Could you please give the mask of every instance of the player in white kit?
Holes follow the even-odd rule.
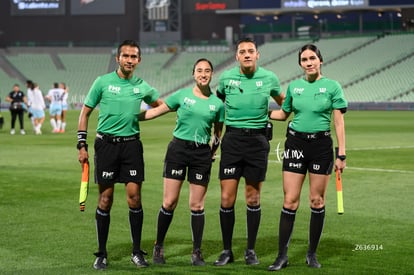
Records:
[[[53,129],[53,133],[60,133],[61,123],[62,103],[62,99],[65,92],[64,89],[60,88],[58,83],[54,83],[53,88],[49,90],[47,95],[46,97],[50,102],[49,110],[50,118],[50,122],[52,126]]]

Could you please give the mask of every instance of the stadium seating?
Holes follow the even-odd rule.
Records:
[[[391,67],[385,70],[382,70],[368,78],[364,81],[360,81],[346,88],[346,94],[350,101],[373,102],[379,102],[398,101],[398,97],[407,94],[405,93],[414,87],[414,81],[412,78],[413,72],[414,56],[410,57],[399,64]]]
[[[379,102],[383,101],[402,102],[414,102],[414,96],[412,76],[414,72],[414,33],[396,35],[376,35],[355,37],[325,38],[313,42],[321,49],[324,59],[322,70],[323,74],[340,82],[344,88],[347,98],[351,102]],[[66,82],[70,88],[71,102],[81,102],[93,81],[97,76],[115,69],[114,56],[114,48],[46,48],[16,47],[0,51],[0,82],[0,95],[3,100],[14,83],[19,83],[25,91],[25,79],[31,79],[40,84],[41,89],[45,94],[54,82]],[[221,71],[238,64],[234,58],[234,50],[223,45],[215,47],[188,46],[174,52],[143,51],[142,61],[136,72],[141,77],[155,87],[164,95],[168,94],[180,88],[193,85],[192,76],[192,66],[196,60],[203,57],[212,61],[215,69],[211,86],[215,91]],[[285,90],[290,81],[303,75],[302,71],[298,65],[297,56],[300,46],[313,41],[301,40],[294,41],[275,41],[263,44],[258,48],[261,54],[259,64],[275,72],[281,81],[282,89]],[[9,71],[15,72],[16,77],[11,77]]]
[[[20,80],[16,78],[9,76],[5,71],[1,70],[0,71],[0,92],[1,102],[5,102],[5,98],[10,91],[12,91],[12,88],[15,83],[18,83],[20,86]]]
[[[322,71],[325,76],[338,80],[342,84],[345,89],[347,99],[351,102],[358,102],[385,101],[392,100],[398,102],[405,102],[410,101],[410,94],[409,89],[414,86],[409,75],[414,74],[413,61],[412,57],[407,58],[414,53],[414,34],[406,35],[391,35],[383,37],[372,37],[374,36],[347,38],[325,39],[314,42],[321,50],[324,60]],[[275,71],[280,78],[283,90],[285,90],[289,81],[302,76],[302,71],[298,65],[297,57],[297,49],[306,42],[302,42],[296,50],[290,54],[279,57],[274,55],[274,61],[268,61],[267,68]],[[283,45],[280,43],[274,43],[274,48]],[[399,60],[408,58],[397,64],[392,64]]]

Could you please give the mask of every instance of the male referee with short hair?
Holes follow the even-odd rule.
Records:
[[[244,256],[247,265],[254,265],[260,263],[254,250],[261,217],[260,198],[260,192],[267,171],[268,155],[270,147],[266,133],[266,128],[268,121],[268,108],[270,98],[273,98],[280,106],[284,97],[280,90],[279,80],[274,73],[258,66],[257,61],[259,57],[256,42],[248,37],[237,42],[236,58],[240,65],[221,73],[217,94],[225,103],[225,119],[226,131],[221,144],[221,157],[219,174],[221,186],[221,197],[220,222],[222,234],[223,250],[218,259],[213,264],[217,266],[222,266],[234,261],[232,249],[232,239],[235,220],[234,204],[236,200],[238,185],[241,177],[245,177],[245,196],[247,207],[247,246]]]
[[[134,71],[142,59],[139,45],[134,40],[125,40],[118,48],[116,60],[119,65],[117,70],[99,77],[95,81],[86,97],[79,117],[78,132],[78,142],[77,147],[79,151],[78,159],[81,164],[88,161],[89,156],[87,151],[88,147],[86,143],[87,137],[88,120],[93,109],[99,104],[100,108],[98,120],[97,133],[94,146],[95,152],[95,180],[99,186],[99,199],[96,211],[96,228],[98,243],[98,250],[93,267],[99,270],[107,269],[107,255],[106,245],[109,233],[110,213],[113,202],[114,186],[117,182],[125,184],[129,214],[130,231],[133,243],[131,261],[138,267],[147,267],[148,265],[140,246],[143,220],[143,211],[141,197],[141,188],[144,177],[143,145],[140,140],[140,130],[138,122],[138,117],[142,100],[153,107],[160,106],[163,102],[159,97],[159,92],[142,79],[134,75]]]

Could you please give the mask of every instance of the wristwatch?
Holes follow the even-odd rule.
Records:
[[[336,157],[342,161],[345,161],[346,159],[346,155],[339,155]]]
[[[86,143],[80,142],[82,143],[77,143],[77,146],[76,146],[79,151],[81,148],[85,148],[86,152],[88,149],[88,145]]]

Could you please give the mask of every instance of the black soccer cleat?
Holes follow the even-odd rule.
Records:
[[[287,267],[288,263],[288,256],[286,255],[279,255],[276,259],[274,263],[268,267],[268,271],[278,271],[282,269],[283,268]]]
[[[145,260],[144,255],[148,254],[143,251],[141,251],[137,253],[131,255],[131,262],[135,264],[137,268],[144,268],[149,266],[148,262]]]
[[[314,268],[321,268],[321,264],[318,261],[315,253],[311,253],[311,254],[308,253],[306,257],[306,263],[309,267]]]
[[[253,249],[246,249],[244,255],[246,264],[249,265],[255,265],[259,264],[259,261],[255,252]]]
[[[96,258],[93,264],[93,268],[97,270],[105,270],[107,267],[107,256],[105,254],[101,253],[97,252],[99,253],[95,253],[93,254],[97,257]]]
[[[164,251],[163,247],[160,245],[155,245],[153,249],[153,264],[165,264]]]
[[[219,257],[214,263],[215,266],[223,266],[229,263],[230,263],[234,262],[234,258],[233,253],[231,250],[223,250]]]
[[[202,254],[200,249],[196,249],[194,250],[193,250],[191,259],[193,267],[194,266],[204,266],[205,264]]]

